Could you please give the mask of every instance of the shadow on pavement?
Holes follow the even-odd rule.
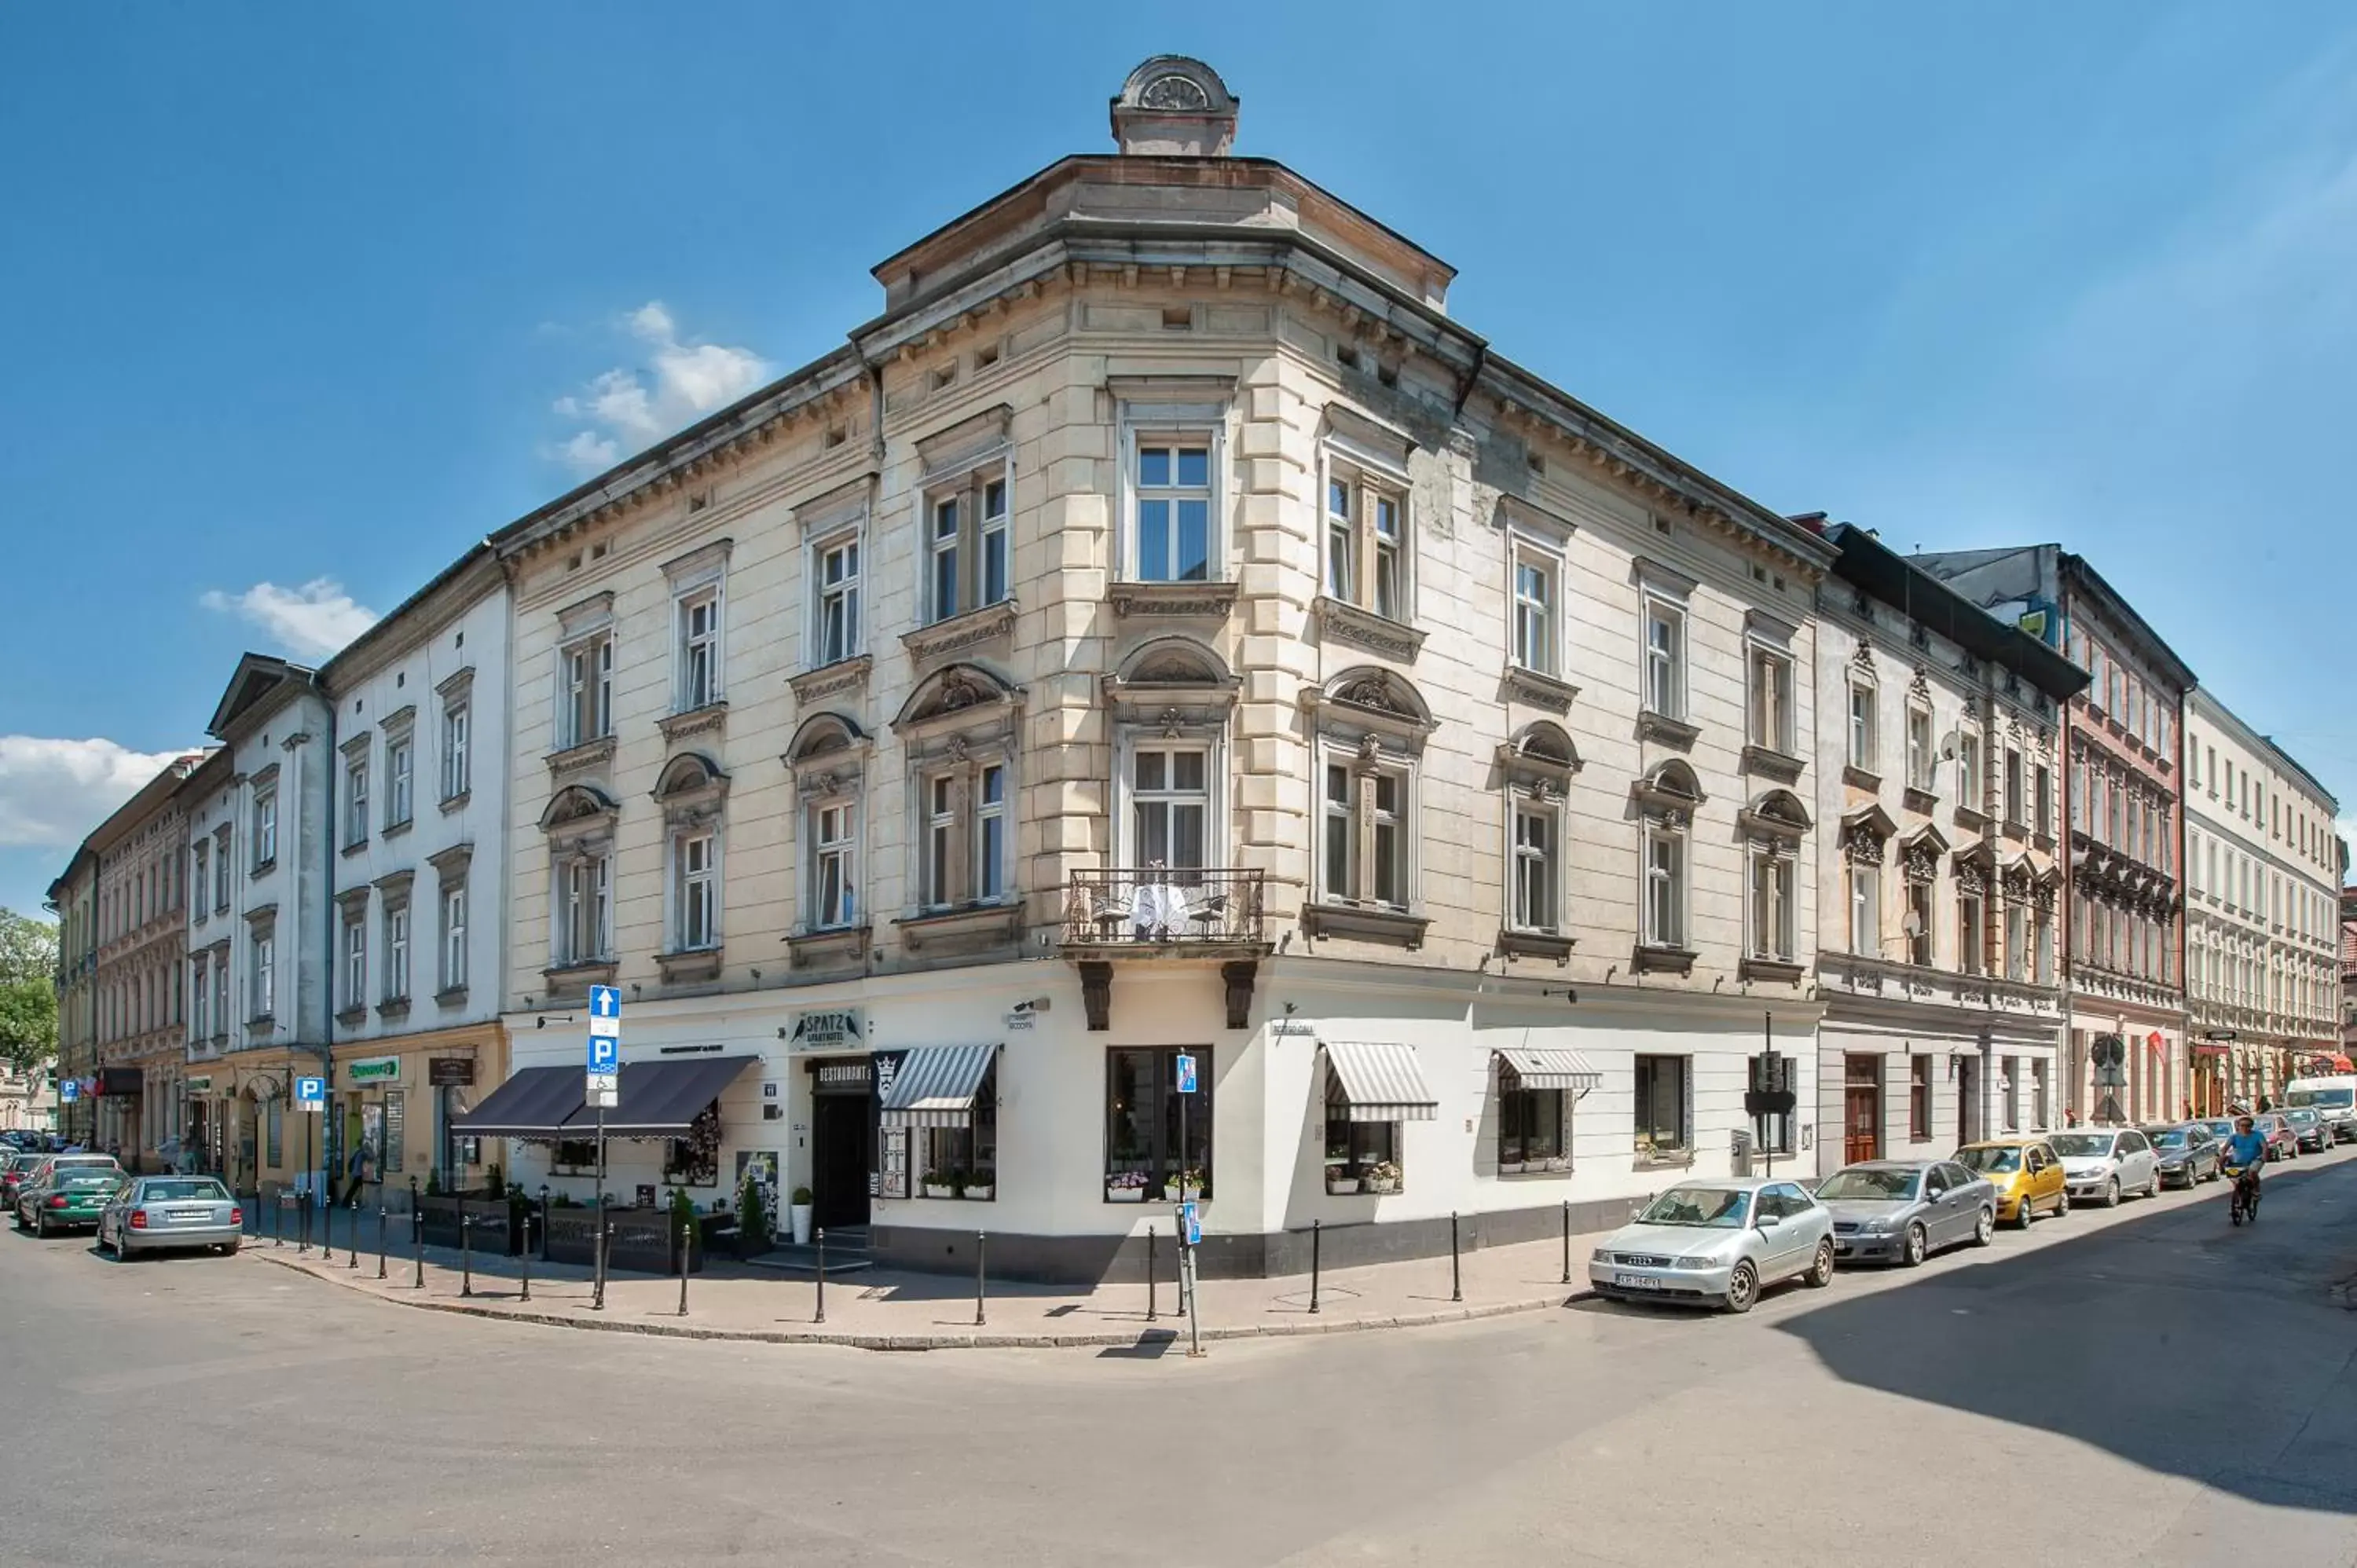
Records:
[[[1852,1383],[2081,1441],[2155,1472],[2183,1477],[2262,1503],[2357,1515],[2357,1320],[2332,1288],[2357,1269],[2357,1165],[2269,1176],[2263,1220],[2246,1229],[2229,1226],[2224,1195],[2125,1219],[2104,1230],[2029,1251],[2008,1251],[2009,1234],[1964,1262],[1869,1294],[1845,1294],[1850,1275],[1772,1327],[1805,1341],[1831,1372]],[[2083,1216],[2042,1224],[2041,1233],[2064,1236]]]

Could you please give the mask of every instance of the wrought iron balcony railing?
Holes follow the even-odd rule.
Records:
[[[1249,946],[1264,941],[1263,871],[1239,870],[1147,867],[1074,871],[1066,886],[1062,939],[1067,947]]]

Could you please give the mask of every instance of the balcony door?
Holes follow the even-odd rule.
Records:
[[[1161,866],[1173,871],[1200,871],[1207,868],[1207,831],[1211,811],[1211,749],[1203,745],[1140,744],[1132,751],[1129,780],[1133,832],[1132,854],[1137,868]]]

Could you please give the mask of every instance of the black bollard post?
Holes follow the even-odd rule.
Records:
[[[1452,1210],[1451,1223],[1452,1302],[1461,1302],[1461,1275],[1459,1261],[1458,1232],[1458,1215]]]
[[[283,1193],[273,1194],[273,1201],[270,1207],[272,1244],[274,1249],[283,1248],[282,1228],[280,1215],[285,1206]]]
[[[1157,1258],[1157,1230],[1149,1223],[1147,1260],[1148,1305],[1147,1322],[1157,1321],[1157,1300],[1158,1264]]]
[[[600,1221],[597,1234],[595,1239],[595,1262],[591,1307],[594,1311],[603,1311],[607,1267],[612,1228],[611,1221]]]
[[[414,1289],[423,1291],[425,1287],[423,1273],[423,1211],[413,1208],[411,1215],[411,1222],[414,1272],[413,1284]]]
[[[986,1232],[978,1230],[976,1238],[976,1261],[975,1282],[976,1302],[975,1326],[985,1326],[985,1271]]]
[[[310,1242],[310,1223],[311,1205],[308,1192],[297,1190],[297,1216],[296,1226],[298,1240],[298,1257],[307,1253]]]
[[[1571,1267],[1571,1224],[1569,1205],[1566,1200],[1562,1207],[1562,1274],[1561,1283],[1566,1285],[1572,1283]]]
[[[825,1321],[824,1304],[825,1267],[824,1231],[823,1227],[815,1230],[817,1267],[816,1279],[816,1309],[813,1320],[814,1325],[823,1325]]]
[[[530,1264],[532,1261],[532,1234],[533,1215],[528,1208],[523,1215],[523,1230],[520,1252],[521,1283],[520,1301],[530,1302],[531,1296]],[[544,1223],[544,1246],[545,1227]]]
[[[688,1290],[690,1229],[688,1221],[683,1217],[680,1222],[678,1233],[678,1265],[680,1280],[680,1297],[677,1316],[688,1316],[687,1297]]]
[[[464,1212],[462,1200],[461,1220],[462,1297],[471,1297],[471,1238],[472,1216]]]
[[[348,1242],[348,1271],[357,1271],[360,1266],[360,1256],[358,1249],[358,1233],[361,1221],[361,1207],[358,1197],[354,1197],[349,1201]]]
[[[1312,1249],[1312,1282],[1308,1311],[1313,1316],[1319,1312],[1319,1294],[1322,1232],[1322,1221],[1313,1219]]]
[[[382,1201],[382,1195],[380,1192],[379,1220],[379,1269],[376,1278],[382,1282],[388,1278],[387,1259],[387,1232],[388,1212]]]

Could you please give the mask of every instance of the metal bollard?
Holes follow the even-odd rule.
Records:
[[[424,1226],[422,1211],[414,1208],[411,1214],[411,1225],[413,1236],[413,1259],[414,1266],[414,1288],[423,1291],[425,1287],[423,1273],[423,1233]]]
[[[387,1232],[388,1210],[380,1201],[379,1211],[379,1268],[376,1278],[380,1281],[387,1280]]]
[[[280,1216],[285,1207],[285,1194],[273,1194],[273,1201],[270,1207],[272,1245],[274,1249],[283,1248],[282,1228]],[[257,1195],[257,1207],[259,1204],[259,1195]]]
[[[473,1294],[471,1287],[471,1230],[474,1217],[461,1211],[462,1297],[471,1297]]]
[[[1308,1312],[1314,1316],[1319,1312],[1319,1294],[1322,1234],[1322,1221],[1313,1219],[1311,1288]]]
[[[818,1228],[814,1234],[817,1262],[816,1286],[816,1309],[813,1320],[814,1325],[823,1325],[825,1321],[824,1305],[825,1262],[823,1228]]]
[[[680,1295],[677,1316],[684,1316],[688,1315],[688,1288],[690,1238],[690,1222],[683,1218],[679,1225],[678,1239],[678,1265],[680,1280]]]
[[[521,1282],[520,1301],[530,1302],[531,1296],[530,1264],[532,1261],[532,1235],[533,1214],[527,1208],[523,1218],[522,1244],[520,1252]],[[545,1242],[545,1227],[544,1223],[544,1246]]]
[[[595,1262],[591,1310],[603,1311],[608,1251],[613,1228],[611,1221],[604,1221],[595,1238]]]
[[[359,1200],[356,1197],[350,1200],[348,1206],[350,1216],[348,1223],[348,1271],[357,1271],[360,1266],[360,1256],[358,1247],[358,1233],[361,1221],[361,1208]]]
[[[1147,1259],[1148,1306],[1147,1322],[1157,1321],[1157,1230],[1149,1223]]]
[[[976,1303],[974,1324],[978,1326],[985,1326],[985,1273],[986,1232],[978,1230],[976,1237],[976,1260],[975,1281]]]
[[[1452,1302],[1461,1302],[1461,1275],[1459,1259],[1458,1232],[1458,1215],[1453,1210],[1450,1217],[1451,1230]]]
[[[308,1192],[297,1192],[297,1214],[298,1256],[307,1253],[310,1243],[310,1231],[311,1206]]]
[[[1562,1207],[1562,1274],[1561,1283],[1566,1285],[1572,1283],[1571,1266],[1571,1223],[1569,1204],[1566,1200]]]

